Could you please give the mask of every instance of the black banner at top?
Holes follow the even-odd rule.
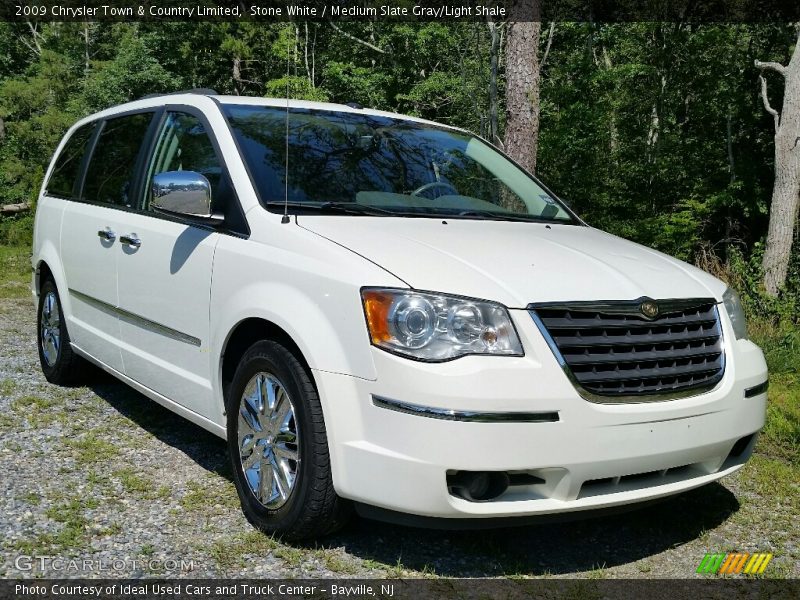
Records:
[[[800,0],[240,0],[0,0],[0,20],[11,21],[254,21],[344,21],[363,20],[410,21],[579,21],[608,22],[663,21],[709,23],[764,22],[800,22]]]

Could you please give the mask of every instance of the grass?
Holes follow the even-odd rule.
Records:
[[[86,510],[97,508],[98,502],[91,498],[84,498],[74,497],[64,502],[50,507],[45,513],[48,518],[63,524],[62,529],[55,533],[40,534],[36,539],[37,545],[49,547],[51,550],[60,551],[67,549],[78,549],[85,548],[88,542],[87,529],[89,522],[85,515]]]
[[[304,549],[300,547],[295,547],[287,545],[280,545],[274,549],[273,554],[276,557],[282,560],[290,567],[298,567],[309,558],[308,552]]]
[[[188,490],[180,501],[181,505],[187,510],[199,510],[207,506],[209,501],[209,496],[205,487],[197,481],[188,481],[187,486]]]
[[[19,417],[25,418],[28,422],[30,426],[38,429],[46,427],[58,419],[64,414],[63,409],[58,406],[62,403],[56,398],[47,398],[40,396],[27,395],[13,400],[10,405],[11,410]]]
[[[38,506],[41,502],[41,498],[39,494],[32,492],[27,492],[18,498],[22,501],[33,506]]]
[[[270,554],[280,546],[279,542],[261,532],[254,530],[226,539],[216,541],[204,549],[220,568],[227,569],[243,565],[245,555],[265,556]]]
[[[605,563],[594,565],[587,575],[587,579],[605,579],[608,577],[608,573],[607,568]]]
[[[29,277],[31,272],[30,259],[30,247],[0,246],[0,298],[23,298],[30,295],[29,286]]]
[[[755,321],[750,326],[751,337],[764,351],[770,372],[770,383],[766,423],[762,431],[753,457],[746,467],[742,480],[760,494],[772,497],[781,502],[787,502],[795,511],[800,505],[800,415],[800,329],[786,324],[776,326],[762,321]]]
[[[11,396],[16,389],[16,382],[12,379],[6,378],[0,381],[0,396]]]
[[[322,550],[320,553],[320,558],[327,569],[332,572],[340,574],[354,575],[357,571],[357,567],[352,560],[348,558],[329,551]]]
[[[158,496],[156,486],[154,482],[148,478],[141,475],[139,471],[130,467],[114,471],[113,474],[120,482],[125,492],[138,497],[148,499],[154,498]]]
[[[90,470],[87,474],[86,479],[89,484],[94,488],[105,488],[109,483],[109,478],[96,472],[95,470]]]
[[[99,437],[97,433],[91,432],[76,440],[68,439],[64,441],[65,445],[73,449],[76,462],[81,465],[90,465],[113,457],[119,454],[119,449],[115,446],[107,441]]]
[[[46,398],[39,396],[27,395],[12,401],[11,406],[12,410],[17,411],[33,410],[34,411],[43,411],[48,410],[58,405],[59,403],[56,399],[50,398]]]
[[[741,510],[731,518],[744,526],[751,526],[754,521],[769,519],[769,537],[776,556],[764,576],[771,578],[792,577],[792,566],[800,557],[796,539],[796,516],[800,507],[800,328],[787,324],[778,325],[758,320],[750,323],[750,338],[764,350],[770,373],[770,380],[766,421],[751,459],[744,467],[739,478],[742,491]]]
[[[771,384],[769,392],[769,402],[766,425],[761,435],[769,442],[769,452],[771,457],[782,459],[796,466],[800,466],[800,375],[775,374],[771,378]]]
[[[777,324],[765,319],[753,319],[748,322],[749,338],[763,349],[771,374],[800,374],[800,325],[784,322]]]

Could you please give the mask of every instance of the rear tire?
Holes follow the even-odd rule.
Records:
[[[331,533],[345,524],[351,512],[350,504],[337,496],[333,486],[327,437],[319,396],[307,370],[287,348],[274,341],[259,341],[244,354],[236,371],[226,399],[228,447],[235,484],[245,516],[258,530],[290,540],[318,537]]]
[[[48,278],[41,286],[39,297],[37,323],[37,343],[41,367],[44,375],[48,382],[59,385],[70,385],[75,384],[82,380],[86,374],[88,363],[73,351],[57,288],[54,282]]]

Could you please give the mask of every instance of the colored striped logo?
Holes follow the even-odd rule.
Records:
[[[696,572],[702,574],[743,574],[762,574],[773,557],[772,553],[757,553],[753,554],[745,553],[707,553],[702,560]]]

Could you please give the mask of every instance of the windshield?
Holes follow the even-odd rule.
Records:
[[[574,219],[564,207],[523,170],[482,140],[466,133],[405,120],[364,114],[300,109],[291,109],[289,117],[288,201],[293,212],[345,212],[351,214],[480,218],[575,223]],[[285,171],[286,109],[258,106],[226,105],[224,110],[243,153],[262,202],[272,211],[282,211],[286,190]]]

